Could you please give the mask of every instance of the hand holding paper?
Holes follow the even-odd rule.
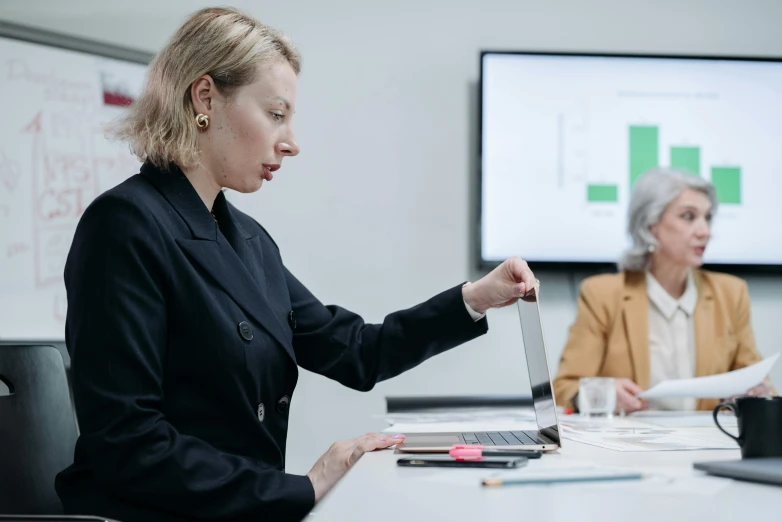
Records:
[[[637,396],[640,398],[726,398],[744,394],[750,389],[760,384],[768,374],[780,355],[776,354],[753,365],[734,371],[716,375],[695,378],[664,381]]]

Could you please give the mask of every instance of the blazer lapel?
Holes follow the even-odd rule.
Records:
[[[195,239],[177,239],[177,242],[183,250],[207,272],[247,314],[251,316],[260,324],[279,342],[294,361],[296,360],[292,345],[292,337],[289,330],[285,330],[265,297],[261,292],[258,283],[250,274],[235,251],[221,234],[216,241],[211,241]]]
[[[709,375],[715,373],[711,365],[714,360],[714,348],[716,344],[714,304],[712,290],[709,284],[705,282],[701,273],[697,269],[694,273],[695,284],[698,290],[698,298],[694,313],[695,347],[695,373],[697,377]]]
[[[257,237],[247,237],[246,233],[230,216],[230,227],[237,227],[234,233],[239,234],[236,251],[222,233],[190,182],[176,165],[171,165],[170,172],[164,172],[147,163],[142,166],[141,173],[151,181],[186,222],[194,238],[180,238],[176,240],[181,249],[204,270],[243,310],[271,334],[295,362],[291,331],[283,326],[262,292],[265,284],[255,257],[253,245],[259,246]],[[225,206],[224,196],[221,192],[215,202]],[[238,252],[246,258],[241,259]]]
[[[649,389],[649,364],[648,302],[646,292],[646,287],[643,272],[627,272],[625,278],[623,317],[624,324],[634,375],[635,382],[643,389]]]
[[[263,264],[263,254],[260,239],[257,234],[253,236],[245,230],[238,221],[231,207],[221,192],[216,199],[213,209],[220,223],[220,229],[249,273],[256,282],[263,295],[266,295],[266,281],[265,274],[261,268]]]

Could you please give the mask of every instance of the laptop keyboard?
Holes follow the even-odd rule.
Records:
[[[544,442],[538,440],[538,431],[502,431],[500,432],[466,432],[461,434],[466,444],[480,444],[485,446],[520,445],[536,445]]]

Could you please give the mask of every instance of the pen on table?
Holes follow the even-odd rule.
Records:
[[[586,477],[564,477],[544,479],[535,479],[531,477],[524,479],[502,479],[494,478],[484,479],[482,482],[483,486],[494,487],[509,485],[543,485],[563,483],[588,482],[616,481],[623,480],[638,480],[643,478],[642,474],[633,474]]]

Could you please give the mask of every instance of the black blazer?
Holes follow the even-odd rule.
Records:
[[[367,324],[357,315],[337,306],[324,306],[284,267],[276,244],[258,223],[231,205],[220,192],[214,204],[217,224],[183,173],[175,167],[166,173],[146,163],[139,173],[95,200],[86,210],[77,228],[64,272],[68,301],[66,341],[72,360],[72,378],[80,431],[73,464],[57,476],[56,487],[68,513],[93,514],[129,522],[210,519],[299,520],[314,506],[314,492],[309,478],[285,473],[285,450],[289,411],[300,366],[358,390],[370,390],[376,382],[396,376],[432,356],[487,332],[487,320],[474,322],[466,310],[459,285],[415,307],[388,315],[380,326]]]

